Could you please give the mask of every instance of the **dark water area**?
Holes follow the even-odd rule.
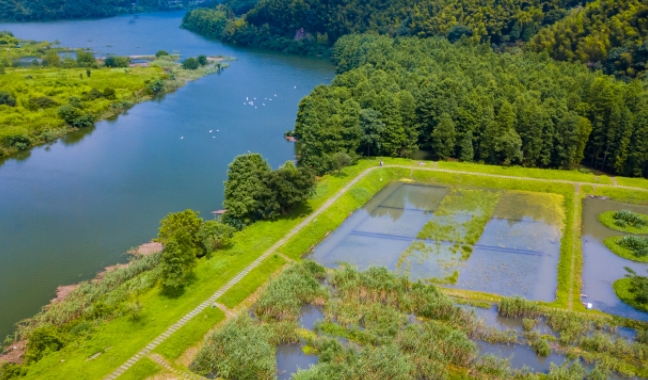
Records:
[[[297,344],[283,344],[278,346],[276,358],[277,362],[277,378],[280,380],[287,380],[292,378],[292,375],[300,369],[308,369],[310,366],[318,363],[318,357],[316,356],[304,354],[300,344],[296,343]]]
[[[161,49],[179,53],[185,58],[201,54],[233,56],[238,59],[219,74],[207,76],[157,100],[138,104],[125,115],[97,123],[95,128],[70,134],[48,146],[37,147],[26,153],[0,162],[0,338],[9,333],[14,323],[35,313],[53,297],[56,287],[90,278],[106,266],[126,261],[125,251],[155,237],[160,219],[169,213],[191,208],[210,218],[209,212],[221,208],[227,166],[238,154],[260,152],[274,168],[295,157],[293,144],[284,140],[283,133],[293,128],[299,101],[317,85],[330,82],[334,75],[334,68],[327,60],[233,47],[207,39],[179,28],[184,12],[168,12],[94,20],[60,21],[41,23],[0,23],[0,30],[10,30],[20,39],[60,41],[62,47],[90,48],[97,54],[139,55],[152,54]],[[257,107],[243,104],[247,98],[272,99]]]
[[[474,245],[469,260],[463,260],[457,252],[457,244],[440,241],[421,240],[416,237],[426,223],[434,217],[434,213],[450,190],[446,187],[397,183],[388,186],[380,192],[362,208],[349,217],[340,227],[315,248],[312,257],[324,266],[335,267],[342,263],[348,263],[363,271],[372,266],[384,266],[391,270],[409,275],[413,279],[444,279],[458,271],[456,284],[444,284],[443,286],[494,293],[509,296],[520,295],[530,299],[545,301],[554,301],[557,282],[557,269],[560,247],[560,230],[557,226],[525,216],[524,210],[516,210],[522,217],[514,219],[499,215],[489,220],[478,242]],[[470,218],[470,214],[459,214],[453,222],[460,223]]]
[[[316,322],[324,320],[324,314],[322,308],[317,306],[310,305],[306,305],[301,308],[300,313],[300,317],[299,321],[300,327],[311,330],[315,329]]]
[[[625,233],[611,229],[603,225],[598,219],[598,215],[607,211],[615,211],[625,209],[641,213],[648,214],[648,207],[621,203],[616,201],[593,198],[586,198],[583,202],[583,223],[582,238],[584,263],[583,268],[583,294],[588,295],[580,300],[584,303],[592,303],[593,308],[607,313],[644,321],[648,321],[648,313],[637,310],[622,302],[616,295],[613,288],[613,283],[627,273],[624,269],[625,265],[631,268],[641,275],[647,276],[648,263],[641,263],[625,259],[614,254],[604,245],[603,240],[609,237],[625,235]]]

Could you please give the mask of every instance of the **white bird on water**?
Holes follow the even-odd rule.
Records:
[[[276,93],[275,95],[274,93],[274,97],[277,97]]]
[[[215,136],[213,136],[211,137],[215,138]]]
[[[219,130],[216,131],[219,132]]]
[[[294,89],[296,89],[296,86],[294,86]]]
[[[262,103],[263,106],[265,106],[265,103]]]
[[[209,133],[212,133],[213,130],[209,130]]]
[[[184,139],[184,136],[183,136],[179,138],[182,139],[180,140]]]
[[[246,101],[249,100],[248,96],[247,98],[246,96]]]

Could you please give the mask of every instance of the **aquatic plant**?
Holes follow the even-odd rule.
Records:
[[[627,210],[621,210],[614,213],[613,217],[617,226],[622,227],[631,226],[636,228],[640,228],[648,225],[648,221],[644,219],[641,215]]]
[[[243,315],[232,320],[206,338],[203,346],[197,355],[192,367],[195,372],[204,375],[213,373],[220,377],[227,378],[250,379],[272,379],[275,375],[275,349],[270,343],[271,333],[261,325],[253,322],[248,315]]]
[[[547,340],[543,339],[537,339],[532,345],[534,351],[537,355],[542,356],[548,356],[551,352],[551,348]]]
[[[517,296],[519,297],[503,297],[498,305],[498,312],[500,316],[511,318],[520,317],[524,317],[528,318],[538,316],[540,311],[538,304],[534,302],[525,300],[524,298]]]
[[[265,320],[290,321],[298,318],[301,305],[309,303],[321,303],[326,296],[325,290],[320,286],[316,276],[320,275],[322,270],[318,265],[311,262],[307,264],[294,264],[285,271],[277,278],[271,281],[266,290],[261,296],[258,301],[255,308],[256,314]]]
[[[538,321],[535,319],[523,319],[523,330],[526,331],[530,331],[536,326]]]

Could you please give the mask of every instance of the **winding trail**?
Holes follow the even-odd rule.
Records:
[[[332,205],[354,185],[371,172],[384,168],[402,168],[414,171],[431,171],[445,173],[486,177],[530,181],[558,183],[573,185],[578,195],[580,185],[593,185],[593,183],[554,179],[548,179],[528,177],[511,176],[445,169],[439,169],[435,161],[432,167],[405,165],[389,165],[372,167],[365,170],[336,193],[317,210],[307,217],[248,266],[210,297],[170,327],[112,373],[104,379],[112,380],[117,378],[136,363],[143,357],[147,356],[160,344],[194,317],[212,304],[226,292],[238,283],[242,278],[259,265],[269,256],[310,223],[319,215]],[[614,180],[612,184],[594,184],[597,186],[619,188],[637,191],[648,191],[647,189],[624,186],[619,186]],[[572,309],[572,298],[574,255],[572,255],[569,295],[569,309]]]

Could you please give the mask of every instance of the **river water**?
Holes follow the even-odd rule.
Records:
[[[159,220],[169,213],[190,208],[200,211],[203,217],[210,217],[209,212],[220,208],[223,198],[223,185],[228,165],[236,155],[248,152],[260,152],[274,168],[294,158],[294,146],[283,139],[283,132],[293,128],[299,100],[319,84],[330,83],[335,70],[328,61],[224,45],[179,28],[184,12],[169,12],[94,20],[61,21],[42,23],[0,23],[0,30],[10,30],[20,39],[59,41],[65,47],[90,47],[98,54],[151,54],[162,49],[188,57],[200,54],[233,56],[238,59],[221,73],[202,78],[158,100],[142,103],[114,120],[99,122],[93,129],[71,134],[51,145],[38,147],[22,156],[0,162],[0,339],[10,332],[14,323],[35,313],[53,297],[56,287],[90,278],[107,265],[126,261],[125,251],[156,236]],[[247,97],[258,107],[243,104]]]

